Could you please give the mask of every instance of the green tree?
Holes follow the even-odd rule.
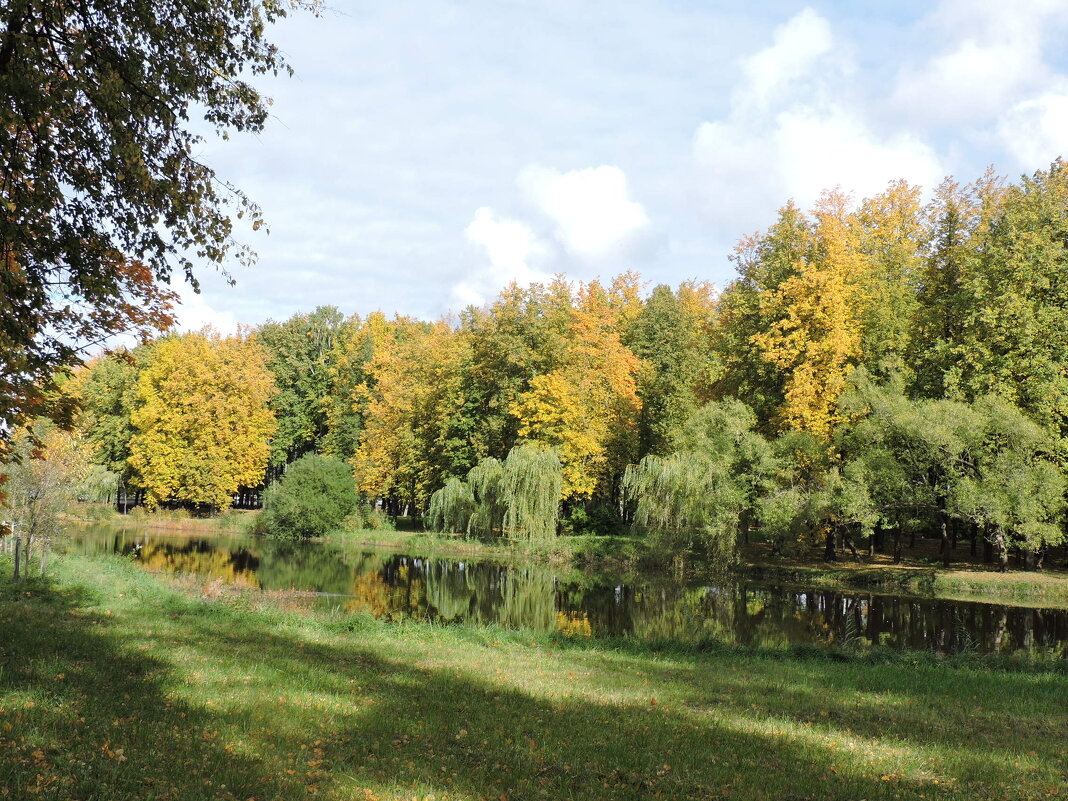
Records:
[[[751,520],[750,513],[771,477],[774,468],[768,443],[754,430],[756,419],[751,409],[734,399],[707,404],[693,415],[678,436],[678,451],[664,457],[649,455],[628,470],[624,480],[625,497],[635,505],[635,523],[652,529],[661,540],[672,547],[686,549],[700,546],[719,559],[732,559],[739,536]]]
[[[1049,547],[1064,543],[1066,536],[1062,525],[1067,484],[1063,473],[1053,461],[1055,441],[1050,434],[1004,397],[986,396],[975,404],[979,425],[971,425],[962,433],[968,440],[970,457],[965,469],[953,479],[950,496],[955,512],[979,526],[996,550],[1001,570],[1006,569],[1008,549],[1014,546],[1028,554],[1029,561]]]
[[[503,463],[491,457],[483,460],[469,472],[466,481],[453,477],[431,497],[427,517],[428,523],[437,530],[480,536],[502,534],[534,540],[542,540],[556,536],[563,488],[563,470],[556,452],[533,443],[527,443],[513,448]]]
[[[168,326],[173,295],[158,286],[177,270],[195,285],[196,263],[226,265],[236,247],[231,216],[247,215],[253,228],[261,227],[260,210],[237,188],[220,180],[212,168],[196,158],[200,136],[191,131],[190,116],[197,115],[217,134],[261,131],[268,115],[268,102],[249,80],[288,69],[280,50],[265,39],[266,27],[295,7],[315,8],[304,0],[182,3],[11,0],[0,12],[0,149],[3,153],[0,243],[0,447],[19,421],[41,412],[52,396],[55,370],[76,363],[84,346],[123,331],[145,335]],[[241,259],[251,254],[239,247]]]
[[[917,291],[916,329],[911,342],[910,360],[915,366],[914,396],[934,398],[961,395],[960,374],[969,355],[964,345],[969,317],[974,315],[976,302],[971,288],[978,273],[981,254],[988,249],[991,226],[1000,213],[1006,190],[999,178],[989,172],[977,181],[964,187],[948,179],[937,189],[928,213],[930,246]]]
[[[323,306],[308,314],[297,314],[282,323],[270,321],[257,328],[256,337],[268,355],[268,366],[273,374],[279,391],[271,400],[271,407],[278,421],[278,428],[271,442],[271,467],[276,471],[308,452],[323,450],[328,432],[334,359],[338,353],[338,344],[345,336],[343,329],[348,325],[343,316],[334,306]]]
[[[131,441],[136,432],[131,418],[139,402],[138,381],[140,373],[151,361],[154,350],[153,344],[144,344],[131,351],[120,351],[97,358],[80,371],[64,386],[64,390],[74,393],[82,410],[77,427],[94,447],[93,461],[115,475],[117,482],[112,491],[129,491],[136,483],[136,472],[129,463]]]
[[[952,351],[954,359],[946,381],[972,400],[994,392],[1007,398],[1062,438],[1068,433],[1068,285],[1064,278],[1068,268],[1068,166],[1057,160],[1048,171],[1039,171],[1006,191],[985,235],[982,249],[973,256],[973,268],[961,282],[960,334]]]
[[[684,283],[676,291],[665,285],[656,286],[635,319],[625,342],[641,360],[637,393],[642,405],[638,425],[638,455],[654,454],[665,455],[673,449],[675,435],[702,402],[709,399],[711,386],[718,373],[718,362],[712,347],[711,331],[715,318],[715,295],[710,284]]]

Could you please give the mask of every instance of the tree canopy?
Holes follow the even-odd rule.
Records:
[[[129,465],[138,472],[140,486],[147,492],[147,503],[152,507],[171,500],[227,508],[238,488],[259,486],[263,479],[276,422],[268,404],[276,391],[264,352],[253,338],[238,336],[224,338],[209,332],[167,338],[158,345],[151,363],[138,377],[138,405],[130,417],[136,431],[130,441]]]
[[[197,158],[196,117],[217,134],[260,131],[268,116],[268,100],[251,83],[256,77],[289,69],[280,51],[266,39],[266,27],[294,8],[316,9],[314,0],[226,2],[129,2],[12,0],[0,13],[0,132],[2,206],[0,218],[0,440],[19,423],[65,397],[51,392],[57,369],[75,364],[83,347],[123,331],[145,336],[170,326],[175,295],[160,284],[176,273],[196,285],[195,270],[205,265],[225,266],[231,258],[249,260],[253,254],[234,237],[233,218],[245,216],[253,229],[263,224],[258,206]]]

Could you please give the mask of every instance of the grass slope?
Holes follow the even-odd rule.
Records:
[[[0,590],[0,798],[25,799],[420,799],[850,799],[1035,799],[1068,797],[1068,681],[1063,665],[1013,668],[991,661],[943,662],[921,655],[875,659],[814,652],[660,651],[625,642],[570,641],[495,630],[394,623],[304,611],[300,596],[266,597],[155,577],[120,559],[57,558],[51,580],[12,585],[5,571]]]

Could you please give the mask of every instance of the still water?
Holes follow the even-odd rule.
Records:
[[[539,565],[512,566],[492,561],[416,557],[313,543],[285,545],[248,537],[185,537],[130,529],[92,528],[74,530],[66,549],[83,553],[111,553],[133,559],[149,570],[188,573],[267,591],[296,589],[317,594],[315,603],[385,618],[412,618],[449,623],[492,624],[579,636],[615,636],[692,641],[714,638],[727,642],[751,645],[871,645],[949,653],[963,651],[1010,653],[1021,649],[1068,657],[1068,611],[823,590],[661,573],[616,575]]]

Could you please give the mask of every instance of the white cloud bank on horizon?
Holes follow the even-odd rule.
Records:
[[[178,294],[180,302],[176,310],[178,321],[175,329],[182,333],[199,331],[209,326],[225,336],[237,332],[239,323],[231,313],[217,310],[209,303],[204,292],[196,293],[188,282],[176,276],[175,284],[170,287]],[[200,277],[202,284],[216,276],[209,275]]]

